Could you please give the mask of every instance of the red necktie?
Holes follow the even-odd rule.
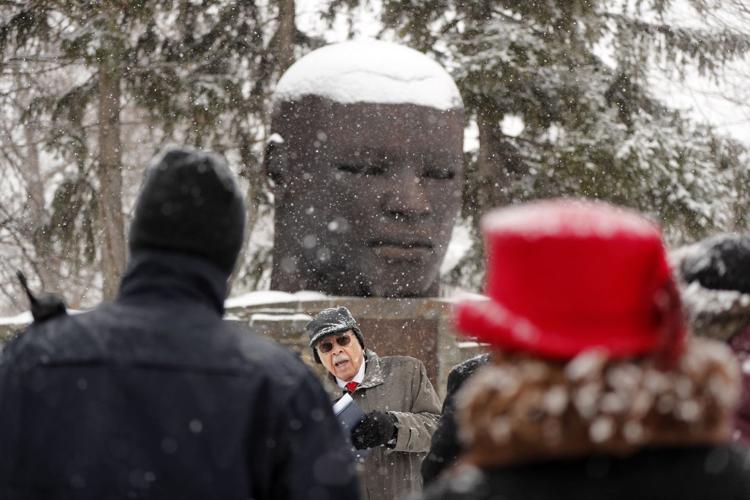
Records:
[[[358,382],[352,381],[345,384],[345,386],[346,390],[350,393],[353,393],[359,385]]]

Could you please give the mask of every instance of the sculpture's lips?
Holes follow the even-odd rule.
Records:
[[[387,238],[369,240],[368,246],[373,249],[377,256],[390,260],[405,260],[410,261],[423,260],[433,254],[433,244],[429,239],[409,238],[392,238]]]

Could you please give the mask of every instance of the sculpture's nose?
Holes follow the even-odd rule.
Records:
[[[399,175],[393,185],[393,189],[388,192],[385,199],[385,210],[393,217],[399,219],[418,219],[427,216],[431,211],[429,199],[422,183],[421,178],[409,169],[408,173]]]

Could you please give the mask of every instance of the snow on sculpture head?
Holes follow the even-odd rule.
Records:
[[[437,295],[439,266],[444,256],[461,200],[463,164],[463,106],[457,87],[445,70],[427,56],[406,47],[378,41],[360,41],[331,45],[312,52],[291,66],[280,80],[273,99],[272,138],[266,152],[266,171],[274,182],[275,208],[275,234],[271,288],[287,291],[307,289],[338,295],[392,297]]]
[[[387,104],[409,103],[444,110],[463,108],[463,103],[459,91],[451,77],[439,64],[416,50],[400,45],[374,40],[346,42],[323,47],[310,53],[291,66],[279,81],[274,93],[273,102],[295,101],[309,95],[315,95],[342,104],[361,102]]]

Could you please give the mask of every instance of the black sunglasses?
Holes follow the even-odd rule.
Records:
[[[329,340],[329,341],[320,342],[317,347],[318,351],[322,353],[327,353],[331,351],[334,347],[333,342]],[[335,342],[342,347],[349,345],[351,341],[351,336],[347,334],[335,338]]]

